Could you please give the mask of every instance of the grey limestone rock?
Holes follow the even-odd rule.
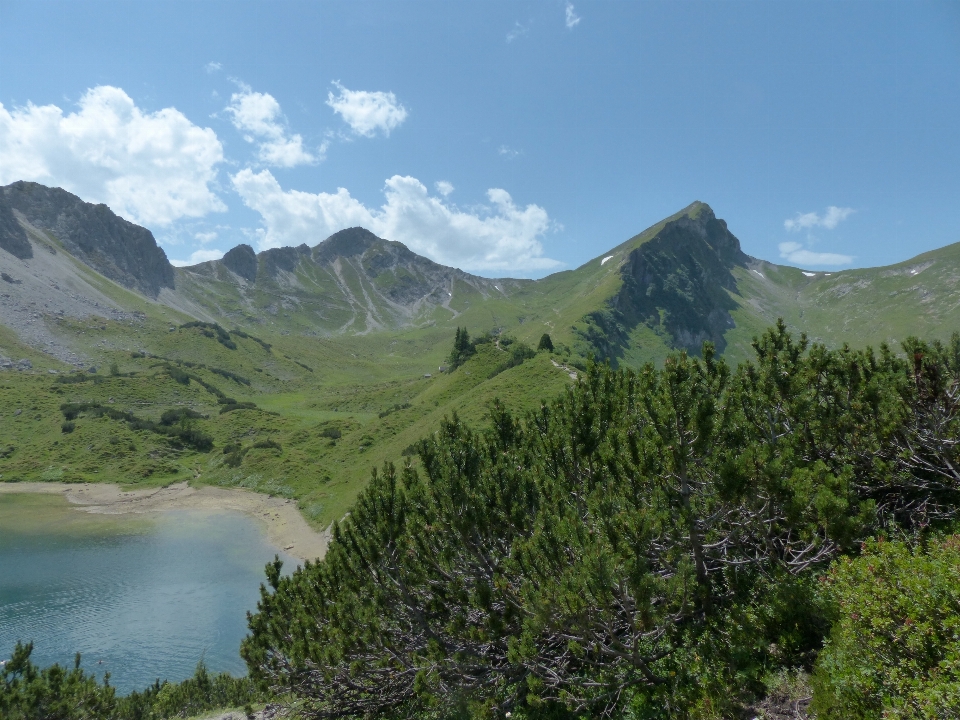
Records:
[[[109,279],[151,297],[156,297],[162,287],[174,288],[174,271],[164,252],[157,244],[151,232],[116,215],[105,205],[88,203],[60,188],[51,188],[35,183],[18,181],[0,189],[0,243],[18,248],[14,225],[24,232],[11,210],[17,210],[34,226],[53,236],[74,256]]]
[[[244,244],[240,244],[227,252],[221,260],[222,264],[237,275],[251,282],[255,281],[258,267],[258,261],[256,253],[250,245]]]
[[[33,250],[23,228],[15,217],[10,206],[0,200],[0,248],[10,253],[19,259],[24,260],[33,257]]]

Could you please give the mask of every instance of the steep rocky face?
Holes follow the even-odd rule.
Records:
[[[74,256],[113,281],[152,297],[156,297],[162,287],[174,288],[174,271],[165,254],[158,246],[150,231],[120,218],[106,206],[87,203],[60,188],[49,188],[39,184],[20,181],[0,188],[0,224],[6,227],[4,216],[13,209],[19,211],[30,224],[55,237]],[[9,237],[1,227],[0,236]]]
[[[728,230],[725,221],[716,218],[709,206],[701,204],[693,212],[667,223],[656,236],[631,251],[621,269],[623,284],[606,309],[595,313],[589,318],[592,331],[588,339],[602,356],[616,358],[631,329],[642,323],[668,337],[671,345],[699,354],[703,341],[712,341],[720,352],[725,346],[724,333],[735,325],[731,313],[738,305],[729,293],[737,290],[733,269],[736,265],[744,266],[750,258],[742,252],[738,239]]]
[[[385,242],[371,232],[360,226],[339,231],[329,237],[315,248],[314,257],[317,262],[328,263],[339,257],[350,257],[363,254],[373,245]]]
[[[255,281],[257,273],[258,265],[257,255],[251,246],[246,244],[240,244],[227,252],[220,261],[223,265],[236,274],[246,280],[251,282]]]
[[[32,247],[23,228],[14,215],[11,207],[2,200],[4,196],[0,195],[0,247],[21,260],[30,259],[33,255]]]
[[[295,247],[272,248],[261,253],[259,257],[262,261],[264,270],[269,277],[276,277],[280,271],[294,272],[301,260],[310,256],[311,252],[309,247],[305,244]]]

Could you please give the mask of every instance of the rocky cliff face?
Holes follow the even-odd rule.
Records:
[[[3,201],[0,194],[0,249],[5,250],[21,260],[29,259],[34,255],[25,231],[13,213],[12,208]]]
[[[174,288],[174,271],[162,249],[158,247],[150,231],[120,218],[106,206],[88,203],[61,189],[22,181],[0,188],[0,246],[21,258],[25,258],[22,242],[30,249],[25,234],[18,246],[16,228],[23,232],[12,211],[16,210],[33,226],[53,236],[74,256],[113,281],[151,297],[156,297],[162,287]],[[19,248],[19,255],[9,247]],[[12,217],[16,227],[10,224]]]
[[[256,253],[250,245],[245,244],[241,244],[228,251],[220,261],[225,267],[240,277],[250,282],[255,281],[258,268],[258,261]]]
[[[622,287],[609,301],[609,307],[589,316],[590,342],[601,356],[616,359],[631,329],[642,323],[667,337],[672,346],[698,354],[704,341],[711,341],[721,352],[725,346],[724,333],[735,325],[731,313],[738,305],[729,293],[738,290],[732,270],[736,265],[744,266],[750,258],[742,252],[738,239],[728,229],[725,221],[717,219],[709,206],[700,203],[689,213],[668,223],[651,239],[630,251],[621,269]]]

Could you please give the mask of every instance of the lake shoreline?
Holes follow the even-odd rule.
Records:
[[[330,539],[329,531],[319,532],[310,527],[300,512],[295,501],[261,494],[246,490],[208,486],[192,487],[186,481],[159,488],[124,490],[118,485],[107,483],[88,483],[26,482],[8,483],[0,482],[0,494],[31,493],[61,495],[78,510],[91,513],[114,515],[151,513],[173,510],[199,510],[240,512],[258,521],[265,531],[266,538],[275,548],[301,560],[315,560],[324,556]]]

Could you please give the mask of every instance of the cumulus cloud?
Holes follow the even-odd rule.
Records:
[[[244,139],[251,143],[258,143],[259,161],[272,166],[289,167],[316,162],[318,158],[304,149],[301,135],[287,133],[279,103],[270,94],[254,92],[247,86],[241,86],[241,92],[232,94],[230,104],[225,110],[231,115],[234,126],[244,134]]]
[[[441,263],[479,271],[513,271],[550,269],[560,264],[544,256],[540,238],[553,226],[546,211],[537,205],[517,206],[505,189],[490,189],[486,195],[489,205],[466,213],[441,198],[429,195],[427,188],[415,178],[396,175],[385,181],[385,203],[379,208],[368,208],[342,187],[335,193],[311,193],[282,189],[268,169],[258,173],[246,168],[232,176],[233,185],[247,206],[261,214],[263,225],[259,232],[259,246],[264,248],[305,243],[312,246],[342,228],[362,226],[387,239],[402,242],[414,251]]]
[[[833,253],[815,252],[809,250],[799,243],[795,242],[784,242],[779,244],[780,256],[793,264],[801,267],[820,266],[837,266],[849,264],[854,260],[853,256]]]
[[[223,257],[224,253],[215,249],[205,250],[201,249],[193,252],[187,260],[170,259],[170,263],[177,267],[181,267],[195,265],[200,263],[219,259]]]
[[[209,74],[213,74],[219,71],[222,67],[221,63],[212,61],[205,66],[205,71]]]
[[[446,181],[439,181],[435,183],[435,187],[438,192],[445,197],[449,195],[453,192],[455,188],[450,182]]]
[[[841,222],[855,212],[853,208],[843,208],[830,205],[822,215],[815,212],[803,213],[797,213],[796,217],[784,221],[784,227],[790,231],[796,231],[818,227],[832,230]]]
[[[207,231],[205,232],[201,232],[195,233],[194,238],[200,242],[205,244],[217,239],[218,235],[217,231]]]
[[[224,161],[222,145],[213,130],[195,125],[173,107],[151,113],[142,111],[120,87],[99,86],[87,91],[80,100],[77,111],[67,114],[55,105],[37,106],[31,103],[8,110],[0,102],[0,185],[22,179],[60,186],[90,202],[102,202],[124,218],[142,224],[164,226],[183,217],[198,217],[227,208],[210,188],[216,177],[217,165]]]
[[[565,8],[565,21],[567,29],[571,29],[580,23],[581,19],[576,13],[573,5],[571,2],[567,2]]]
[[[386,137],[407,118],[408,112],[392,92],[382,92],[356,91],[347,89],[339,82],[332,83],[339,91],[338,96],[329,91],[327,103],[348,124],[354,133],[366,137],[372,137],[381,131]]]

